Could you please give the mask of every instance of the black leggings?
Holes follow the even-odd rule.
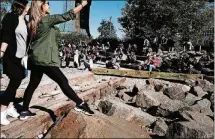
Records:
[[[83,102],[69,85],[68,80],[58,67],[44,66],[33,66],[31,72],[30,81],[24,95],[24,99],[23,108],[24,110],[28,110],[31,99],[35,90],[38,86],[41,80],[44,73],[58,84],[65,95],[76,103],[77,106]]]
[[[14,78],[10,78],[10,82],[9,82],[8,86],[3,95],[2,94],[0,101],[1,99],[1,104],[5,106],[8,106],[10,102],[13,102],[15,98],[16,94],[16,92],[21,83],[22,79]]]

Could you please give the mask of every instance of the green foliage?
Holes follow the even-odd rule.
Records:
[[[127,4],[125,6],[122,10],[122,16],[118,20],[120,24],[121,24],[126,35],[126,37],[133,38],[142,38],[145,34],[146,36],[155,35],[164,35],[168,37],[174,36],[177,33],[181,33],[182,38],[186,37],[194,39],[196,34],[201,34],[201,31],[206,24],[210,21],[214,21],[212,12],[210,12],[214,10],[208,8],[207,3],[203,0],[192,1],[188,0],[158,0],[154,1],[144,0],[127,0]]]
[[[0,3],[0,22],[2,20],[4,16],[8,11],[8,7],[10,7],[12,2],[12,0],[2,0]]]
[[[121,41],[117,38],[97,38],[93,40],[92,43],[96,44],[96,42],[98,42],[102,44],[105,44],[107,47],[107,42],[111,43],[110,44],[110,46],[109,51],[110,49],[113,53],[116,48],[117,48]]]
[[[68,33],[59,33],[61,32],[57,33],[58,39],[57,39],[59,43],[61,40],[65,40],[65,43],[79,44],[81,42],[79,41],[89,42],[90,41],[88,37],[88,36],[74,32]]]
[[[116,30],[112,22],[108,21],[103,19],[100,24],[100,28],[99,26],[98,31],[100,34],[99,38],[117,38],[116,31]]]

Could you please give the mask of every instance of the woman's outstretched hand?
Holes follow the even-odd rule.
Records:
[[[76,14],[80,12],[83,8],[85,6],[88,4],[87,0],[82,0],[82,3],[80,5],[75,8],[74,9],[74,14]]]
[[[82,5],[85,6],[88,4],[87,0],[82,0]]]

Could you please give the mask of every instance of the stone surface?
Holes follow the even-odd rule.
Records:
[[[179,87],[182,86],[182,90],[185,92],[189,92],[191,89],[191,87],[187,85],[185,85],[179,84]]]
[[[138,124],[134,123],[121,119],[117,117],[112,117],[106,116],[96,111],[94,116],[88,116],[76,113],[75,111],[69,111],[71,112],[65,116],[62,120],[51,129],[46,137],[55,138],[123,138],[127,137],[132,138],[149,138],[149,136],[145,129],[141,128]]]
[[[198,101],[197,104],[196,104],[191,107],[195,110],[205,114],[206,115],[213,116],[214,115],[211,109],[210,110],[211,106],[211,102],[209,100],[205,99]]]
[[[212,138],[213,136],[213,131],[214,123],[212,119],[205,115],[196,111],[182,111],[184,112],[180,112],[181,118],[182,116],[185,121],[184,121],[173,123],[169,126],[167,133],[167,137],[170,138]]]
[[[207,92],[210,91],[210,92],[214,90],[214,85],[208,81],[207,80],[203,80],[199,79],[198,81],[197,79],[197,85],[201,87],[203,90],[203,91]]]
[[[155,91],[160,92],[158,91],[163,91],[163,89],[167,86],[171,86],[172,84],[168,81],[161,80],[155,79],[152,80],[152,81]]]
[[[201,125],[203,125],[211,127],[215,126],[213,124],[213,120],[204,114],[197,111],[193,111],[185,110],[186,111],[179,112],[179,115],[184,119],[188,121],[193,121]]]
[[[130,96],[124,92],[123,97],[122,95],[122,100],[123,100],[128,103],[131,102],[132,102],[133,98],[133,97]]]
[[[156,113],[157,116],[160,116],[168,118],[168,117],[172,117],[174,114],[176,112],[185,107],[187,107],[187,104],[184,103],[178,100],[177,100],[166,99],[162,101],[161,105],[157,108]]]
[[[86,126],[86,122],[83,117],[83,116],[72,111],[59,123],[60,124],[55,125],[55,127],[51,129],[51,131],[49,133],[51,138],[79,138],[80,135],[84,133],[83,132]]]
[[[136,98],[136,105],[142,108],[151,108],[153,106],[158,106],[162,103],[160,101],[163,94],[159,92],[152,91],[148,91],[142,90],[143,91],[139,92]]]
[[[167,131],[166,139],[167,138],[172,138],[170,139],[175,138],[213,138],[214,136],[213,131],[213,127],[209,127],[205,125],[199,125],[198,123],[191,121],[193,122],[177,122],[170,125]]]
[[[160,118],[156,121],[155,125],[153,129],[153,133],[159,136],[165,136],[167,131],[168,127],[164,120]]]
[[[31,103],[34,107],[31,108],[31,111],[37,113],[36,117],[30,118],[27,122],[25,121],[21,121],[13,119],[11,119],[11,124],[7,126],[2,127],[2,129],[7,136],[13,138],[33,138],[37,136],[38,135],[42,134],[45,129],[47,130],[56,124],[52,122],[54,121],[58,122],[57,118],[61,118],[61,116],[67,113],[70,109],[74,108],[75,105],[73,101],[68,101],[68,99],[61,91],[59,94],[53,97],[38,98],[38,94],[34,96],[33,97]],[[86,86],[87,87],[91,88],[90,89],[83,92],[79,92],[78,95],[81,99],[82,98],[90,104],[92,104],[96,101],[107,95],[110,95],[114,89],[117,84],[119,84],[123,83],[124,79],[125,78],[113,78],[113,79],[99,83],[89,81],[91,83]],[[74,133],[69,134],[69,131],[62,132],[64,131],[61,132],[66,134],[64,135],[59,135],[57,134],[53,136],[62,137],[60,136],[66,137],[67,134],[69,139],[69,135],[73,138],[77,138],[76,134],[80,134],[80,131],[74,131]],[[79,86],[85,86],[85,81],[90,78],[84,79],[84,76],[82,79],[78,79],[76,75],[75,78],[77,78],[76,83],[79,82]],[[48,94],[54,94],[51,92],[46,92],[46,96]],[[81,80],[86,80],[82,83]],[[89,87],[89,85],[91,85],[94,87]],[[54,92],[57,92],[62,90],[58,90]],[[50,133],[48,136],[51,137]],[[95,84],[98,86],[93,86]],[[68,121],[68,126],[70,125]],[[94,79],[93,77],[92,75],[92,79]],[[64,127],[64,125],[61,126]],[[25,129],[28,128],[28,130]]]
[[[112,116],[115,112],[116,106],[112,105],[114,104],[107,100],[103,101],[100,101],[98,105],[98,110],[104,114],[110,116]]]
[[[127,120],[127,121],[131,121],[141,123],[145,126],[148,125],[150,125],[156,121],[156,118],[147,113],[142,111],[140,108],[136,108],[123,103],[123,102],[118,99],[114,98],[108,98],[108,100],[102,100],[97,103],[99,104],[97,104],[99,108],[98,107],[99,111],[100,111],[105,114],[106,112],[109,116],[111,112],[111,116],[117,116]],[[101,103],[110,105],[108,106],[110,107],[106,107],[108,109],[104,110],[105,108],[105,107],[101,108]],[[101,111],[102,109],[103,111]]]
[[[199,86],[197,86],[193,88],[192,93],[196,96],[201,97],[201,98],[208,94],[207,92],[203,91],[203,89]]]
[[[194,105],[195,102],[201,99],[200,97],[197,97],[190,93],[187,93],[187,94],[184,101],[182,102],[184,102],[191,106]]]
[[[185,82],[188,86],[192,87],[196,86],[196,81],[191,79],[186,79]]]
[[[81,138],[150,138],[150,137],[145,128],[141,128],[143,127],[137,123],[131,122],[118,117],[112,116],[110,116],[112,117],[103,115],[100,113],[96,113],[96,116],[89,117],[85,116],[84,117],[85,120],[87,124],[85,129],[80,137]],[[68,128],[71,130],[74,130],[70,128]]]
[[[190,87],[188,86],[183,85],[179,84],[177,84],[177,85],[169,87],[168,87],[165,89],[164,89],[163,93],[166,95],[171,99],[176,100],[184,100],[185,98],[185,93],[189,91],[190,89]]]

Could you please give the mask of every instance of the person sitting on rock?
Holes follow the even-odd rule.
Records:
[[[128,57],[128,62],[131,63],[135,63],[135,62],[137,59],[135,54],[136,53],[132,51],[130,55]]]
[[[87,70],[92,71],[93,65],[93,54],[84,54],[83,50],[80,55],[80,62],[83,62],[84,66],[84,70],[89,69]]]
[[[120,68],[120,64],[117,62],[119,57],[117,56],[119,55],[115,55],[114,58],[110,59],[112,60],[106,63],[106,68],[113,69],[119,69]]]
[[[150,57],[148,65],[149,67],[149,72],[151,73],[153,69],[156,69],[159,65],[160,61],[158,57],[155,55],[152,56],[154,57]]]
[[[148,57],[153,55],[153,51],[151,47],[149,47],[148,50],[148,52],[146,56],[148,56]]]

